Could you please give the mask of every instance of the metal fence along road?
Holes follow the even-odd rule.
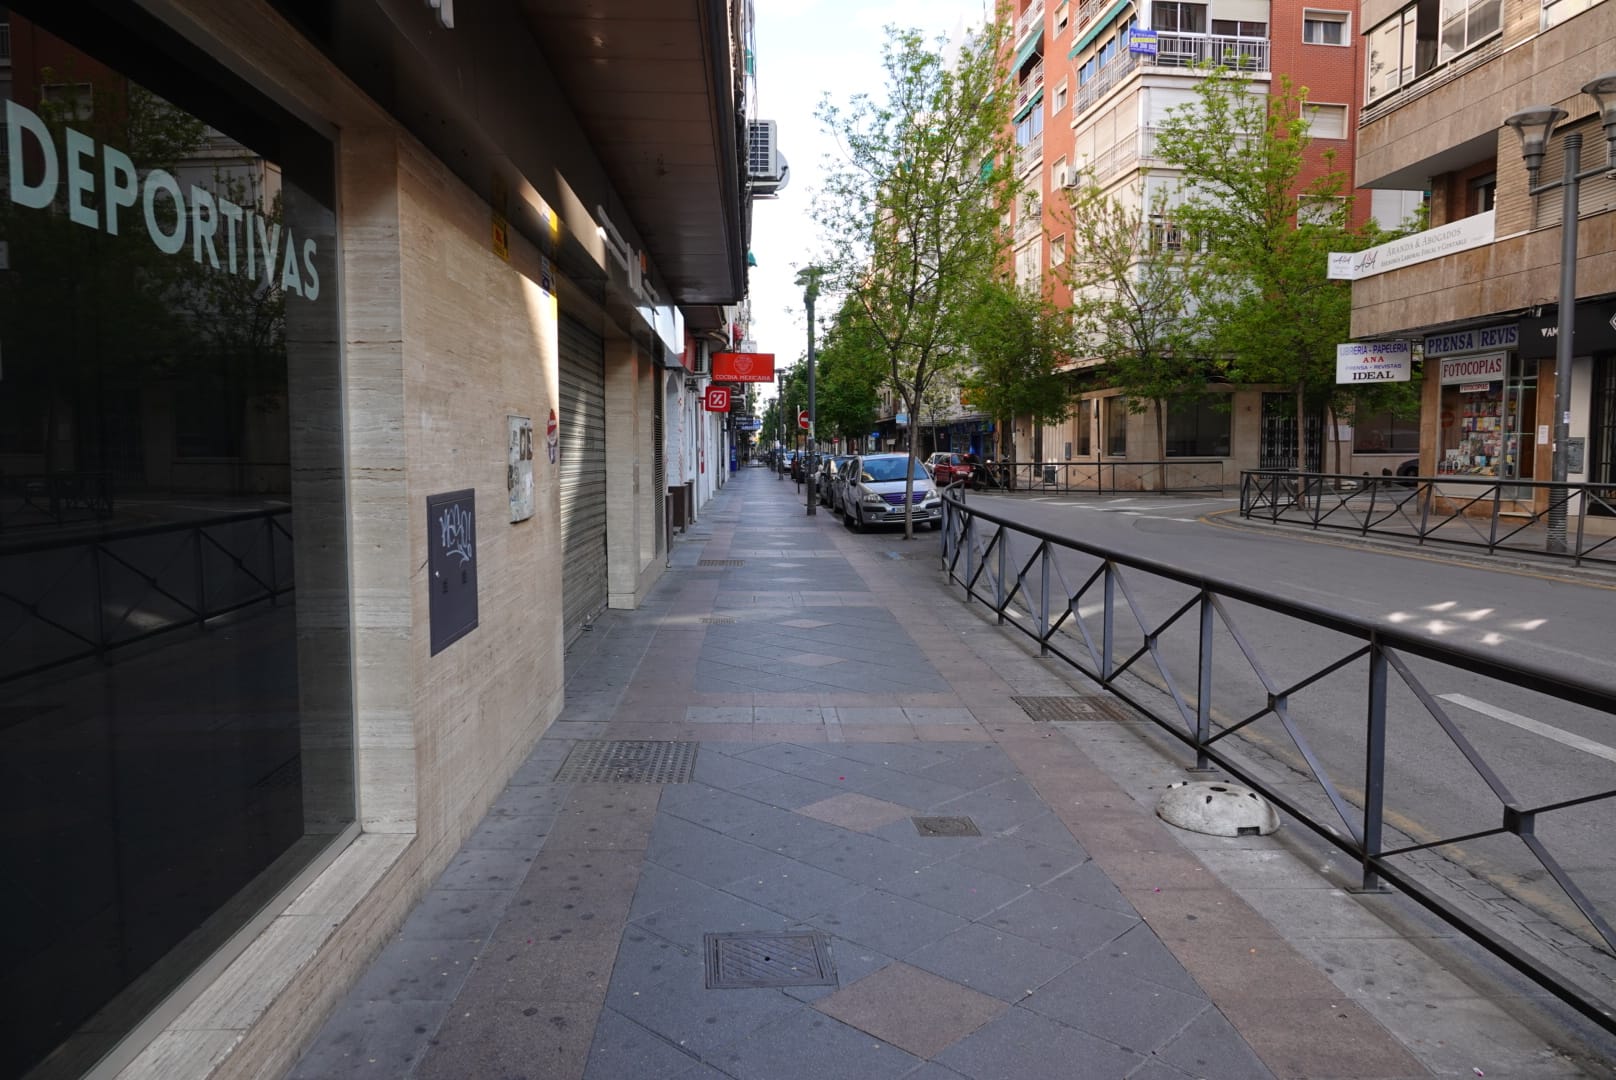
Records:
[[[1119,492],[1168,493],[1221,491],[1223,486],[1223,459],[1179,459],[1171,460],[1090,462],[1080,461],[993,463],[977,467],[980,475],[973,478],[972,487],[1036,493],[1115,493]]]
[[[990,606],[998,620],[1116,695],[1194,752],[1198,767],[1216,767],[1254,788],[1360,865],[1365,890],[1393,885],[1608,1030],[1616,1031],[1616,862],[1605,839],[1616,833],[1616,794],[1608,761],[1616,751],[1569,731],[1608,731],[1616,714],[1616,690],[1457,645],[1030,527],[969,506],[953,491],[946,498],[942,557],[951,584]],[[1490,705],[1491,700],[1554,717],[1564,739],[1550,742],[1488,714],[1528,718]],[[1606,759],[1581,752],[1597,746]]]
[[[1268,470],[1241,472],[1240,512],[1245,518],[1345,530],[1364,535],[1385,535],[1466,546],[1569,558],[1578,565],[1587,560],[1616,564],[1616,488],[1605,485],[1504,480],[1463,477],[1379,477]],[[1568,524],[1565,544],[1559,550],[1547,540],[1550,512],[1563,507]]]

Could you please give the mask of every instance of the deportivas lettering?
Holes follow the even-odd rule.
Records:
[[[192,257],[198,263],[273,285],[311,301],[319,298],[320,280],[315,264],[316,241],[306,238],[299,249],[291,230],[194,184],[189,187],[189,203],[177,179],[164,169],[151,169],[142,180],[126,152],[105,143],[98,148],[94,139],[70,127],[63,132],[61,156],[46,122],[28,108],[8,99],[6,109],[10,194],[15,206],[45,210],[56,201],[61,183],[66,182],[68,217],[73,223],[120,236],[123,212],[139,206],[152,244],[167,255],[183,251],[189,234]],[[166,193],[176,209],[170,232],[158,220],[158,198]],[[30,184],[24,170],[30,156],[43,162],[43,174]],[[85,202],[85,195],[99,191],[102,195],[100,212]],[[24,137],[34,139],[39,154],[24,156]],[[100,156],[99,171],[85,167]]]

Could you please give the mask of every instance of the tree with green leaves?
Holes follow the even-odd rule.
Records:
[[[1017,417],[1028,417],[1036,428],[1057,423],[1069,414],[1072,403],[1069,385],[1057,369],[1074,351],[1071,317],[1056,306],[1048,293],[1001,277],[982,282],[968,303],[966,338],[972,368],[959,382],[975,406],[995,419],[1002,461],[1011,457],[1010,422]]]
[[[1307,91],[1281,76],[1271,87],[1222,68],[1206,71],[1193,103],[1171,110],[1156,134],[1156,155],[1182,174],[1181,199],[1172,211],[1176,223],[1197,247],[1198,319],[1208,330],[1208,352],[1234,382],[1289,386],[1304,414],[1317,415],[1341,404],[1335,377],[1335,345],[1350,340],[1351,283],[1327,278],[1328,253],[1359,249],[1380,238],[1350,227],[1351,198],[1345,173],[1334,167],[1332,152],[1323,153],[1324,171],[1307,180],[1310,142]]]
[[[816,420],[821,438],[832,434],[846,442],[869,432],[876,419],[880,398],[879,391],[887,372],[886,355],[864,321],[855,302],[847,300],[829,327],[817,355],[816,382]]]
[[[888,380],[911,417],[918,417],[928,388],[940,372],[963,362],[971,299],[1003,263],[1007,244],[998,217],[1016,191],[1009,120],[1013,95],[1002,59],[1012,19],[1003,16],[975,32],[952,55],[915,32],[890,28],[882,56],[887,82],[884,102],[859,94],[844,108],[824,99],[818,117],[841,146],[813,209],[827,249],[818,260],[825,290],[843,296],[856,307],[859,320],[886,363]],[[905,534],[912,537],[912,518],[906,513]]]
[[[1198,351],[1192,323],[1197,285],[1194,257],[1162,191],[1147,202],[1143,175],[1116,191],[1107,191],[1092,183],[1068,190],[1066,204],[1055,211],[1070,240],[1070,253],[1058,272],[1072,292],[1071,321],[1076,344],[1072,355],[1098,360],[1108,385],[1121,390],[1134,414],[1154,408],[1158,444],[1165,456],[1168,403],[1203,394],[1210,367]],[[1158,479],[1165,490],[1165,464]]]

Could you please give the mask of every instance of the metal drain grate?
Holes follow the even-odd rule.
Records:
[[[700,621],[705,624],[716,625],[722,625],[733,624],[737,621],[734,617],[715,616],[703,617]]]
[[[694,765],[698,743],[693,742],[654,740],[578,740],[554,777],[557,782],[676,783],[689,782]]]
[[[911,819],[915,826],[919,835],[929,837],[972,837],[981,835],[979,829],[969,817],[948,817],[915,817]]]
[[[1141,718],[1125,705],[1107,696],[1093,695],[1074,696],[1026,697],[1011,697],[1013,701],[1018,705],[1036,722],[1070,722],[1093,721],[1138,722]]]
[[[737,932],[733,933],[709,933],[704,936],[705,949],[706,987],[712,989],[837,985],[837,977],[827,943],[818,933],[787,933]]]
[[[700,567],[739,567],[744,565],[744,560],[736,559],[700,559],[697,565]]]

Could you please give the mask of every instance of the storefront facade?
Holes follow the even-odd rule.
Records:
[[[54,1078],[277,1076],[454,852],[563,705],[567,639],[606,605],[634,606],[663,571],[660,397],[690,338],[723,326],[719,310],[744,292],[745,217],[733,146],[714,146],[718,177],[681,221],[722,232],[714,264],[648,242],[630,223],[644,207],[605,160],[539,46],[538,18],[515,2],[436,7],[414,0],[363,3],[27,0],[7,6],[6,183],[0,204],[0,620],[0,797],[6,862],[4,984],[17,989],[0,1075]],[[668,29],[710,48],[707,4],[670,5]],[[734,128],[736,101],[702,99],[717,131]],[[704,431],[693,441],[695,469],[714,452]],[[475,102],[461,94],[467,70],[480,80]]]

